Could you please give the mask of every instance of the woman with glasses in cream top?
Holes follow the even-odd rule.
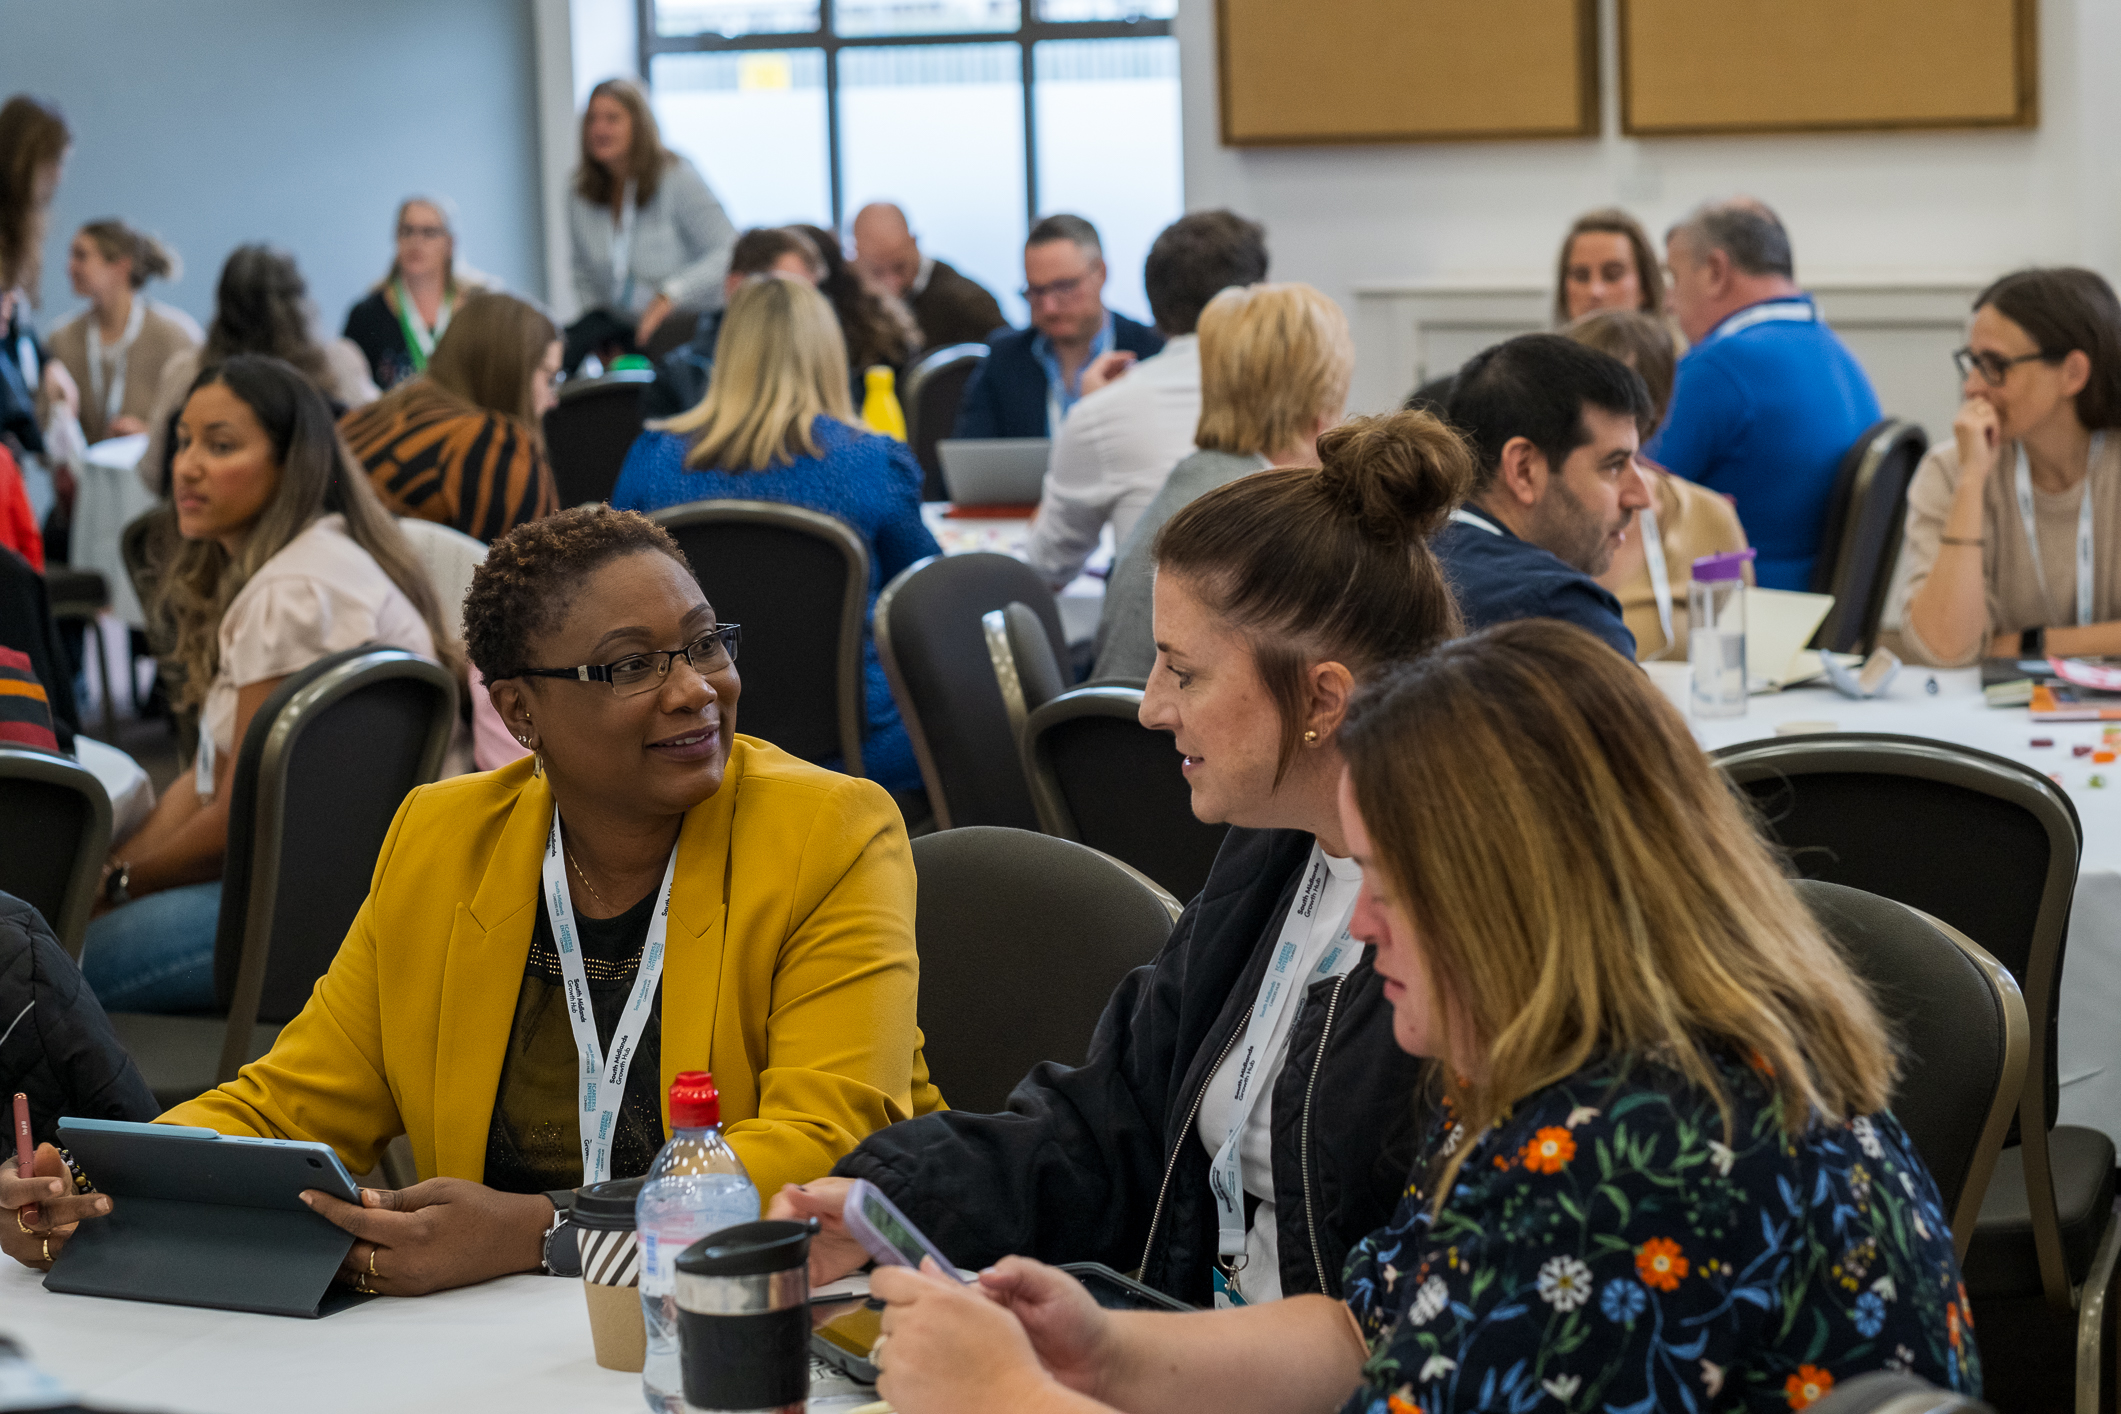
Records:
[[[2086,269],[2024,270],[1999,279],[1977,299],[1967,345],[1956,356],[1967,398],[1953,424],[1953,442],[1930,451],[1910,488],[1897,615],[1907,656],[1937,666],[1960,666],[1988,657],[2121,654],[2121,439],[2109,430],[2121,425],[2121,304],[2104,278]]]

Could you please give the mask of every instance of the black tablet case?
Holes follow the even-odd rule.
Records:
[[[181,1128],[150,1136],[76,1127],[61,1118],[59,1138],[101,1192],[114,1199],[110,1216],[81,1223],[45,1278],[44,1287],[55,1292],[314,1318],[366,1299],[346,1288],[333,1289],[332,1278],[354,1242],[353,1236],[304,1206],[297,1195],[304,1189],[322,1190],[352,1203],[359,1200],[338,1166],[323,1162],[308,1146],[244,1143]]]

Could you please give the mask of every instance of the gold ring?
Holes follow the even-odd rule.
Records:
[[[30,1235],[36,1235],[35,1230],[29,1227],[23,1219],[21,1209],[14,1209],[13,1213],[19,1229],[24,1233]]]
[[[369,1293],[370,1289],[367,1283],[368,1279],[366,1273],[357,1273],[357,1291],[365,1294]]]
[[[375,1263],[377,1248],[373,1243],[367,1265],[367,1274],[371,1277],[379,1277]]]
[[[49,1238],[47,1237],[42,1240],[43,1260],[48,1264],[53,1261],[50,1251],[49,1242]]]

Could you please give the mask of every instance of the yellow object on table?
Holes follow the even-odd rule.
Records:
[[[908,439],[904,413],[895,392],[895,374],[889,366],[877,365],[865,370],[865,394],[861,411],[861,422],[871,430],[903,442]]]

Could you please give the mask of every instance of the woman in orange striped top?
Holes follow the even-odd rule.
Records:
[[[557,329],[542,309],[506,294],[480,293],[463,300],[422,375],[409,380],[379,400],[347,415],[340,428],[379,496],[394,513],[448,524],[485,542],[558,509],[557,491],[546,460],[541,431],[542,414],[552,406],[561,350]]]

